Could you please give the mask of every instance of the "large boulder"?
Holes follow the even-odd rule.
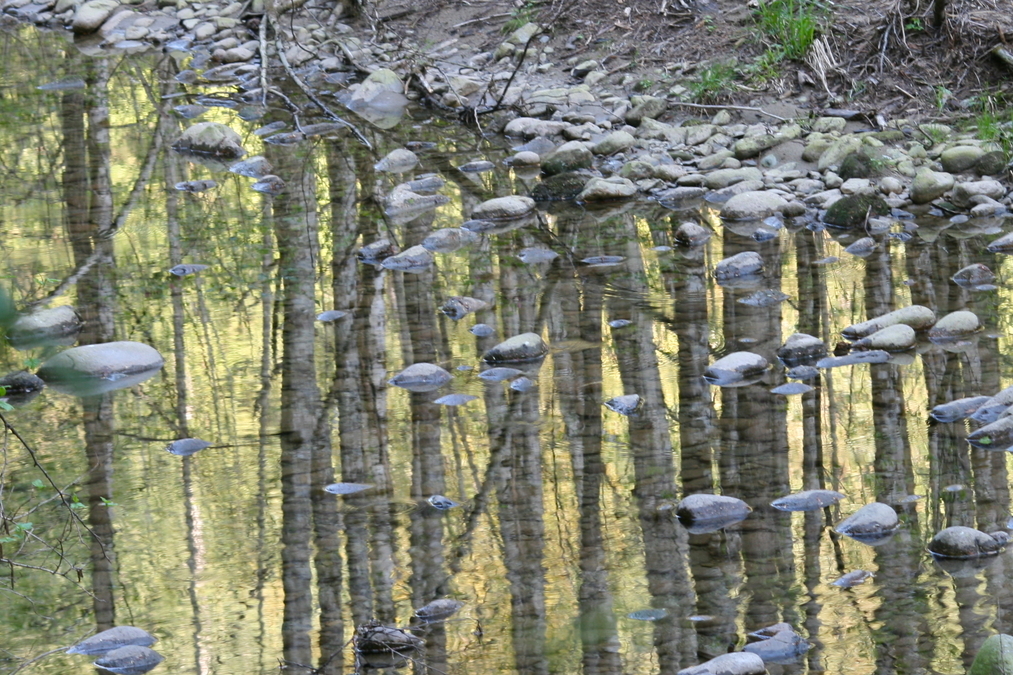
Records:
[[[947,172],[937,172],[923,166],[916,174],[911,184],[911,201],[916,204],[924,204],[940,197],[953,187],[955,181],[954,176]]]
[[[951,173],[961,173],[972,169],[985,154],[985,150],[979,146],[969,145],[958,145],[943,150],[939,158],[944,171]]]
[[[66,350],[48,359],[37,371],[38,376],[55,390],[81,396],[95,395],[134,385],[151,377],[164,366],[164,360],[157,350],[145,344],[126,341],[80,346]]]

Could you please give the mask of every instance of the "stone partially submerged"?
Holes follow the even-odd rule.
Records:
[[[771,502],[771,506],[782,511],[797,512],[813,511],[836,504],[846,496],[838,491],[816,489],[804,491],[785,496]]]
[[[82,346],[69,349],[49,358],[37,371],[38,376],[50,387],[60,392],[80,396],[95,395],[132,386],[150,378],[162,368],[164,360],[157,350],[145,344],[135,342],[122,341]]]
[[[8,330],[7,337],[15,349],[21,350],[44,345],[70,345],[77,341],[77,336],[81,329],[81,320],[74,308],[66,305],[48,309],[41,309],[20,316]]]
[[[992,397],[985,396],[975,396],[973,397],[966,397],[935,406],[930,412],[930,416],[937,421],[943,423],[949,423],[959,421],[969,417],[974,413]]]
[[[854,342],[851,348],[859,351],[878,350],[889,352],[897,352],[906,351],[914,347],[917,340],[915,330],[906,324],[895,324],[881,329],[865,337]]]
[[[966,437],[967,442],[976,448],[1000,451],[1009,450],[1013,445],[1013,416],[1004,416],[974,431]]]
[[[226,125],[215,122],[202,122],[193,125],[185,130],[182,135],[172,146],[174,150],[180,153],[198,155],[227,160],[238,159],[247,153],[242,146],[242,140],[238,133]]]
[[[676,507],[676,514],[680,522],[693,533],[704,533],[714,531],[745,519],[752,509],[743,501],[734,497],[702,493],[686,496]]]
[[[145,646],[132,645],[119,648],[110,652],[93,662],[94,666],[118,675],[141,675],[153,669],[165,659],[162,655]]]
[[[725,387],[739,387],[754,383],[759,380],[769,367],[769,363],[763,356],[750,352],[735,352],[716,361],[707,368],[704,373],[704,378],[709,384]]]
[[[680,670],[676,675],[763,675],[767,672],[762,658],[758,655],[746,652],[733,652],[722,654],[701,664]]]
[[[388,384],[419,393],[433,391],[447,384],[452,378],[449,372],[434,364],[426,363],[417,363],[407,367],[388,381]]]
[[[899,324],[905,324],[917,331],[923,331],[928,329],[936,323],[936,314],[930,309],[920,305],[914,305],[896,310],[867,321],[849,326],[842,330],[842,336],[849,341],[854,341],[865,337],[888,326]]]
[[[948,314],[940,319],[928,332],[929,339],[935,341],[961,339],[965,338],[981,330],[981,325],[976,315],[972,312],[965,310],[959,310]]]
[[[861,508],[855,513],[837,525],[835,529],[839,533],[870,545],[875,545],[883,542],[895,532],[899,525],[899,521],[896,511],[888,505],[880,502],[874,502]]]
[[[93,655],[104,654],[126,646],[150,646],[157,641],[155,637],[142,629],[132,626],[117,626],[91,636],[79,642],[68,649],[66,653],[73,654]]]
[[[763,260],[757,252],[745,251],[724,259],[716,264],[713,275],[719,283],[727,282],[744,277],[759,277],[763,272]]]
[[[802,333],[795,333],[787,338],[783,346],[777,350],[776,354],[787,367],[810,364],[827,355],[827,346],[822,340],[814,336]]]
[[[937,533],[928,545],[928,549],[934,556],[946,558],[967,559],[985,556],[997,555],[1009,540],[1009,534],[1003,531],[987,534],[976,529],[962,526],[953,526],[944,529]]]
[[[487,363],[492,364],[531,361],[539,359],[547,354],[549,350],[548,346],[538,333],[524,333],[512,337],[494,346],[483,355],[482,360]]]

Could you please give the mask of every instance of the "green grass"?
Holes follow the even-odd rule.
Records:
[[[688,83],[687,87],[693,100],[699,103],[713,103],[719,100],[723,95],[735,88],[734,81],[737,75],[735,64],[730,62],[712,64],[701,70],[698,80]]]
[[[773,51],[782,53],[784,59],[793,60],[803,58],[816,37],[820,27],[823,11],[819,5],[809,0],[769,0],[760,4],[755,14],[758,28],[764,37],[771,45]]]
[[[1002,148],[1008,161],[1013,155],[1013,106],[1007,101],[1003,92],[992,92],[979,95],[975,103],[976,115],[972,122],[976,130],[976,136],[982,140],[995,142]]]

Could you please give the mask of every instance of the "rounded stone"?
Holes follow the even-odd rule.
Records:
[[[874,502],[861,508],[855,513],[837,525],[836,529],[838,533],[857,538],[868,537],[876,537],[892,533],[898,526],[899,522],[897,514],[889,505],[879,502]]]
[[[965,310],[959,310],[942,317],[928,332],[929,339],[946,339],[966,337],[981,329],[981,325],[975,313]]]
[[[851,348],[858,350],[881,350],[889,352],[899,352],[911,349],[916,344],[916,331],[906,324],[895,324],[879,330],[855,342]]]
[[[533,199],[526,196],[513,195],[509,196],[494,198],[481,203],[472,211],[471,218],[478,220],[509,220],[523,217],[534,211],[535,203]]]
[[[530,361],[538,359],[546,355],[550,349],[539,334],[529,332],[514,336],[494,346],[483,355],[482,360],[488,363],[505,363]]]

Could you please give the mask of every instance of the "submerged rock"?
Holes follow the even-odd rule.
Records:
[[[746,518],[752,509],[743,501],[733,497],[703,493],[686,496],[676,507],[676,514],[681,523],[688,528],[693,527],[692,532],[701,533],[717,530]]]
[[[835,530],[840,533],[866,543],[874,544],[889,536],[897,529],[899,522],[896,512],[889,505],[879,502],[874,502],[861,508],[855,513],[837,525]]]
[[[866,580],[875,576],[873,573],[865,570],[855,570],[845,574],[831,584],[843,588],[850,588],[864,583]]]
[[[847,327],[842,330],[842,336],[849,341],[854,341],[867,336],[890,325],[905,324],[917,331],[927,330],[936,323],[936,314],[930,309],[920,305],[914,305],[892,311],[879,317]]]
[[[750,638],[755,638],[759,641],[746,644],[743,648],[744,652],[758,655],[766,663],[790,663],[810,649],[810,644],[805,640],[787,623],[780,623],[749,634]]]
[[[425,622],[432,622],[445,620],[457,612],[460,608],[464,606],[464,602],[448,598],[444,598],[435,600],[415,610],[414,615],[418,618]]]
[[[1006,532],[997,532],[990,535],[972,528],[961,526],[952,526],[944,529],[936,534],[928,545],[928,550],[934,555],[939,557],[965,559],[998,554],[1010,538]]]
[[[187,438],[174,441],[166,446],[166,451],[173,455],[182,456],[189,456],[209,447],[211,447],[212,443],[196,438]]]
[[[891,354],[885,351],[879,350],[871,350],[869,351],[859,352],[847,354],[843,356],[830,356],[823,358],[816,362],[815,366],[818,368],[827,369],[844,366],[868,363],[885,363],[891,360]]]
[[[418,363],[409,366],[389,380],[388,384],[406,389],[413,392],[426,392],[435,390],[447,384],[452,379],[452,375],[438,365],[427,363]]]
[[[483,380],[489,382],[499,382],[519,376],[523,375],[523,371],[515,368],[503,367],[493,367],[479,373],[478,377]]]
[[[704,379],[711,385],[729,387],[744,386],[755,382],[769,368],[769,364],[763,356],[750,352],[734,352],[714,362],[704,372]]]
[[[399,148],[392,151],[374,165],[374,170],[379,172],[394,173],[404,173],[413,169],[419,162],[418,156],[412,151],[403,148]]]
[[[864,225],[869,217],[884,216],[890,214],[890,208],[881,196],[866,194],[854,194],[845,196],[835,202],[828,208],[823,220],[829,225],[841,228],[858,228]]]
[[[117,626],[91,636],[79,642],[68,649],[66,653],[73,654],[94,655],[107,653],[126,646],[149,646],[157,642],[156,638],[142,629],[132,626]]]
[[[546,355],[549,351],[548,346],[538,333],[524,333],[510,338],[489,349],[483,356],[482,360],[489,364],[530,361],[538,359]]]
[[[362,653],[409,653],[424,647],[424,641],[420,638],[403,629],[385,626],[375,621],[370,621],[357,626],[353,638],[353,646],[356,651]]]
[[[450,253],[477,242],[480,238],[479,234],[463,228],[444,228],[433,232],[420,243],[422,247],[434,253]]]
[[[82,346],[69,349],[52,357],[42,364],[37,373],[49,386],[58,391],[80,396],[94,395],[139,384],[154,375],[164,364],[164,360],[157,350],[145,344],[135,342],[121,341]]]
[[[818,489],[804,491],[785,496],[771,502],[771,506],[782,511],[797,512],[814,511],[837,503],[846,496],[841,493],[830,490],[822,490]]]
[[[356,255],[359,260],[368,264],[378,264],[386,258],[395,254],[395,248],[391,241],[387,239],[381,239],[364,246],[358,250]]]
[[[555,201],[568,201],[576,198],[590,179],[588,175],[568,171],[544,178],[531,192],[531,196],[536,202]]]

